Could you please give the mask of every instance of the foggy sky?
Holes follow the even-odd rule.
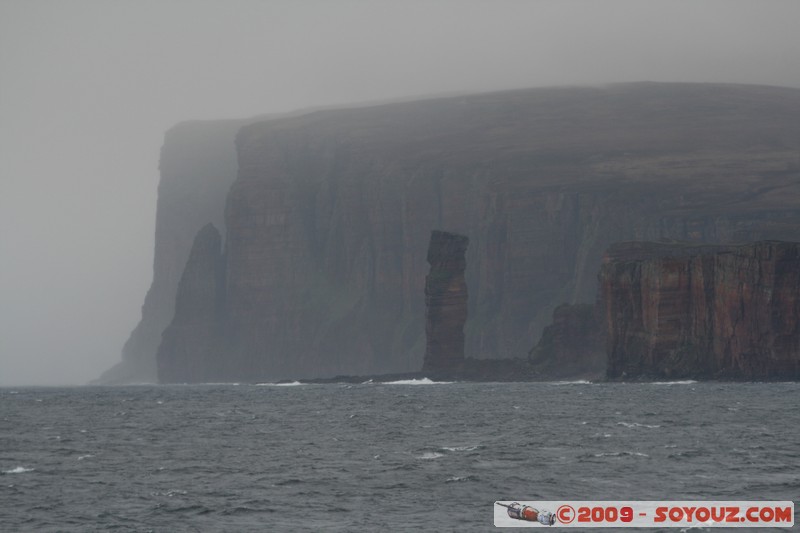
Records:
[[[763,0],[411,1],[321,1],[74,0],[70,1],[0,0],[0,385],[86,383],[119,360],[122,345],[137,321],[152,274],[158,155],[166,129],[185,119],[235,118],[308,107],[442,93],[557,85],[639,81],[739,82],[800,87],[800,2]]]

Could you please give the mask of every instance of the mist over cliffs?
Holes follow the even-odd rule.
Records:
[[[154,281],[143,308],[143,319],[124,348],[124,380],[143,381],[154,379],[157,353],[161,381],[246,381],[419,371],[425,349],[424,295],[427,245],[431,230],[442,229],[468,236],[466,280],[469,290],[469,313],[465,329],[465,355],[476,359],[526,357],[559,304],[594,302],[602,253],[613,242],[669,239],[700,243],[733,243],[767,239],[800,240],[800,90],[756,86],[642,83],[595,88],[532,89],[328,111],[247,123],[222,122],[178,127],[165,140],[159,196]],[[195,139],[197,126],[213,134]],[[176,299],[199,304],[175,306]]]

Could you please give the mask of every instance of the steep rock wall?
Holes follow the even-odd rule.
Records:
[[[600,275],[600,287],[607,323],[608,376],[612,378],[724,378],[754,380],[771,379],[800,379],[800,244],[774,241],[732,246],[689,246],[681,244],[623,243],[610,248],[604,260]]]
[[[160,172],[156,217],[153,280],[144,300],[141,319],[122,349],[122,361],[103,375],[98,381],[105,383],[157,382],[156,355],[163,332],[174,316],[176,292],[196,234],[207,222],[224,229],[224,209],[226,195],[237,174],[236,152],[234,143],[235,135],[239,128],[248,122],[244,120],[194,121],[181,123],[167,131],[161,151],[159,168]]]
[[[607,366],[605,322],[602,315],[602,308],[592,304],[565,304],[554,309],[552,323],[545,328],[539,341],[529,354],[529,361],[540,374],[553,378],[578,377],[588,379],[598,379],[605,375]]]
[[[185,382],[196,383],[225,380],[226,376],[225,356],[223,351],[225,284],[225,265],[222,253],[222,241],[220,233],[211,223],[200,230],[196,236],[178,287],[175,303],[175,315],[169,326],[165,329],[157,356],[157,361],[159,381],[163,383]]]
[[[229,193],[226,208],[226,354],[242,379],[272,379],[415,371],[421,368],[424,349],[424,305],[425,251],[429,234],[435,227],[469,236],[471,245],[467,253],[470,314],[465,329],[465,352],[469,358],[524,357],[560,303],[592,302],[596,291],[597,267],[604,250],[615,241],[671,238],[699,242],[730,242],[760,239],[800,239],[800,91],[765,87],[715,85],[633,84],[596,89],[536,89],[323,112],[247,125],[237,135],[239,174]]]

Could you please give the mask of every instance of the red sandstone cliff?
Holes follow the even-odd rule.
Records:
[[[471,244],[467,254],[470,314],[465,327],[466,357],[522,358],[550,320],[553,309],[564,302],[592,302],[596,290],[597,266],[604,251],[613,241],[675,239],[699,242],[731,242],[763,239],[800,240],[800,90],[726,85],[632,84],[595,89],[536,89],[323,112],[244,126],[237,138],[239,173],[229,192],[226,210],[226,251],[225,356],[238,371],[236,379],[271,379],[415,371],[421,367],[424,350],[424,307],[425,249],[431,229],[442,228],[469,236]]]
[[[611,247],[604,259],[599,279],[608,332],[608,376],[612,378],[711,378],[800,380],[800,244],[784,242],[758,242],[736,246],[695,246],[646,243],[623,243]]]

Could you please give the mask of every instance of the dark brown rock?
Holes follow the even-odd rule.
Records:
[[[553,378],[571,378],[598,379],[605,375],[607,358],[605,351],[606,344],[604,322],[599,312],[599,308],[591,304],[564,304],[554,310],[552,323],[545,328],[538,343],[529,353],[529,360],[540,374]]]
[[[611,247],[605,257],[600,276],[600,288],[605,308],[608,332],[608,377],[613,378],[722,378],[752,380],[800,380],[800,244],[785,242],[758,242],[736,246],[689,246],[682,244],[624,243]]]
[[[426,319],[426,347],[423,366],[423,371],[454,373],[460,370],[464,362],[464,327],[468,314],[468,293],[465,278],[466,261],[465,256],[470,240],[465,236],[440,231],[432,231],[426,259],[430,265],[430,273],[426,276],[425,291]]]

